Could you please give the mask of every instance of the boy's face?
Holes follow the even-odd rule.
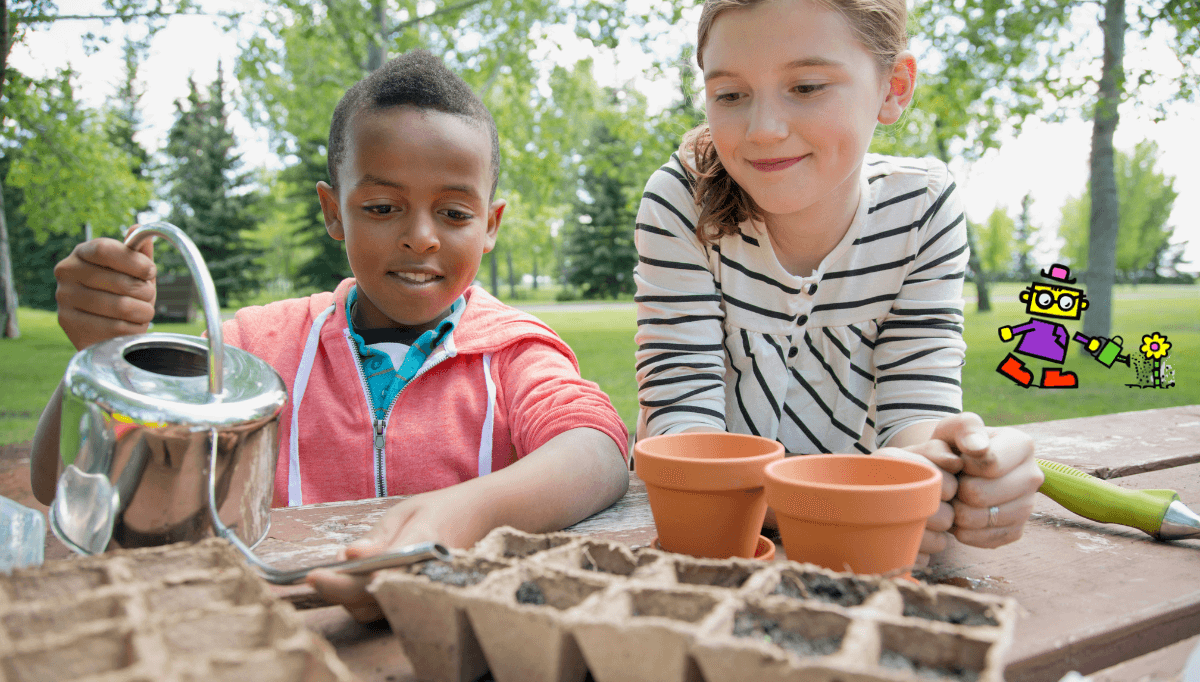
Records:
[[[406,327],[421,330],[432,329],[448,315],[451,304],[473,283],[483,254],[493,249],[505,202],[488,203],[491,186],[490,139],[485,128],[465,118],[441,112],[404,106],[380,110],[363,109],[352,118],[336,191],[323,181],[317,185],[328,233],[335,239],[345,241],[349,262],[359,287],[355,323],[365,328]]]

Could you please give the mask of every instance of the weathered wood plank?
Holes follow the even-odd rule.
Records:
[[[993,550],[956,545],[935,559],[933,574],[938,580],[1016,598],[1022,607],[1006,674],[1008,682],[1053,681],[1072,669],[1087,674],[1142,655],[1200,633],[1200,580],[1196,580],[1200,559],[1200,538],[1161,544],[1138,530],[1093,522],[1069,512],[1045,496],[1038,495],[1034,513],[1021,541]],[[1174,488],[1191,509],[1200,509],[1200,463],[1125,477],[1111,481],[1120,486],[1137,489]]]
[[[1071,465],[1105,479],[1127,476],[1200,462],[1200,405],[1192,405],[1081,418],[1034,423],[1014,427],[1029,434],[1035,440],[1038,457]]]
[[[1097,672],[1089,676],[1093,682],[1185,682],[1181,677],[1189,656],[1200,647],[1200,635],[1176,643],[1167,647]]]

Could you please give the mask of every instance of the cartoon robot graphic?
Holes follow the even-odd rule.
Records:
[[[1071,337],[1065,326],[1055,320],[1079,320],[1089,303],[1082,290],[1064,285],[1076,283],[1067,266],[1054,263],[1048,271],[1043,270],[1040,275],[1053,283],[1033,283],[1020,293],[1020,300],[1026,303],[1026,312],[1032,316],[1026,323],[1018,326],[1003,326],[998,329],[1001,340],[1007,342],[1019,337],[1014,352],[1060,364],[1065,360]],[[997,368],[997,372],[1026,388],[1033,385],[1034,375],[1021,359],[1009,352]],[[1042,388],[1078,388],[1078,381],[1075,373],[1052,367],[1043,367],[1038,385]]]

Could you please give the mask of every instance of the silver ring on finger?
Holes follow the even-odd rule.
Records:
[[[995,527],[999,525],[997,517],[999,512],[999,506],[991,506],[988,510],[988,516],[987,527]]]

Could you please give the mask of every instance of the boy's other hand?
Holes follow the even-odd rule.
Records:
[[[433,541],[451,547],[470,547],[489,527],[470,495],[463,495],[458,485],[413,496],[394,505],[373,528],[340,552],[339,560],[355,559],[374,556],[415,543]],[[313,570],[306,580],[325,600],[344,605],[356,620],[363,623],[372,622],[384,616],[374,597],[365,590],[372,576],[351,576],[328,570]]]
[[[121,242],[110,238],[98,238],[77,245],[70,255],[56,265],[54,272],[57,283],[58,322],[78,351],[96,343],[120,336],[145,332],[153,318],[156,293],[156,267],[153,260],[153,240],[145,240],[137,250],[130,249]]]
[[[1033,440],[1026,434],[1013,428],[987,428],[977,414],[963,413],[940,420],[932,437],[947,444],[962,458],[962,470],[958,475],[958,490],[954,500],[954,526],[951,531],[959,541],[972,546],[994,548],[1013,542],[1021,537],[1025,524],[1033,509],[1034,497],[1043,482],[1044,477],[1034,458]]]

